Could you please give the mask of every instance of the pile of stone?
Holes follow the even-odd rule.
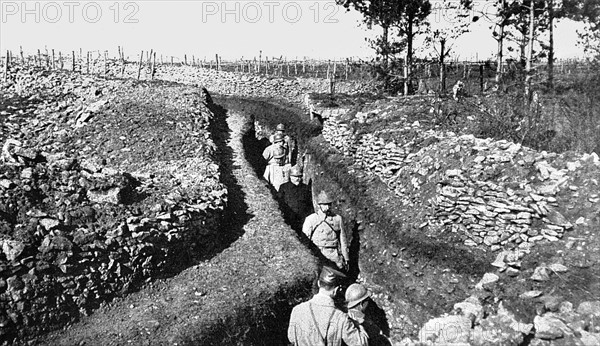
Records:
[[[357,112],[351,120],[347,116],[332,116],[324,122],[323,137],[344,155],[352,158],[356,166],[380,178],[403,200],[403,204],[408,206],[427,201],[433,208],[426,220],[430,227],[448,229],[461,235],[468,246],[482,245],[494,250],[517,247],[525,249],[540,241],[556,241],[576,225],[585,223],[585,219],[569,220],[563,214],[576,207],[576,200],[594,204],[599,202],[598,194],[588,189],[582,193],[577,185],[598,185],[593,174],[581,175],[600,165],[597,154],[575,156],[570,154],[539,153],[515,143],[476,138],[471,135],[459,136],[453,133],[425,129],[417,122],[410,124],[403,123],[403,118],[381,130],[359,134],[361,124],[368,123],[370,114],[385,114],[385,109],[376,109],[369,112]]]
[[[212,116],[197,93],[182,88],[150,91],[129,82],[98,80],[73,74],[24,69],[16,73],[15,82],[6,89],[8,105],[2,126],[6,129],[0,168],[0,340],[4,342],[33,336],[66,323],[184,263],[197,254],[215,247],[221,214],[227,199],[227,190],[220,180],[220,174],[208,128]],[[137,104],[152,105],[151,99],[161,101],[153,114],[141,113],[135,107],[127,113],[121,113],[122,108]],[[160,135],[162,147],[149,152],[147,143]],[[122,142],[116,150],[106,149]]]
[[[547,295],[540,291],[528,291],[521,294],[522,299],[535,301],[538,313],[532,321],[520,321],[504,307],[501,300],[492,311],[484,309],[481,302],[487,291],[492,291],[498,284],[499,276],[488,272],[476,286],[476,290],[473,295],[461,302],[455,304],[451,313],[429,320],[419,331],[419,340],[404,339],[400,344],[405,346],[422,345],[444,345],[453,344],[460,345],[519,345],[528,340],[529,345],[573,345],[594,346],[600,344],[600,328],[597,323],[600,318],[600,301],[583,301],[575,309],[572,303],[556,295]],[[561,270],[560,265],[556,264],[555,268]]]

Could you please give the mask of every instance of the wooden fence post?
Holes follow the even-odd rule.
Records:
[[[187,56],[188,55],[184,54],[184,64],[187,65]]]
[[[72,71],[75,72],[76,66],[75,56],[75,52],[73,49],[72,54]]]
[[[141,72],[143,60],[143,49],[140,54],[140,59],[138,68],[137,81],[138,79],[139,81]]]
[[[125,64],[124,51],[125,50],[121,49],[120,58],[122,65],[121,69],[121,73],[122,79],[124,76],[125,68]]]
[[[104,54],[104,78],[106,78],[107,74],[107,57],[108,53],[105,49]]]
[[[64,69],[64,62],[62,57],[62,53],[63,52],[59,51],[59,58],[60,68],[61,70]]]
[[[11,51],[7,50],[5,62],[4,71],[4,83],[6,83],[8,78],[8,74],[10,61],[10,52]]]
[[[215,54],[215,64],[216,64],[215,68],[218,72],[220,70],[219,57],[219,55],[217,54]]]
[[[152,59],[151,74],[151,80],[155,79],[154,78],[155,73],[156,59],[156,52],[154,52],[153,55]]]
[[[484,66],[485,65],[481,64],[479,66],[479,76],[480,92],[483,93],[484,91],[484,77],[483,79],[484,73]]]
[[[350,59],[346,58],[345,65],[345,80],[348,80],[349,66],[349,60]]]
[[[336,77],[337,63],[337,60],[334,60],[333,69],[333,78],[335,81]]]

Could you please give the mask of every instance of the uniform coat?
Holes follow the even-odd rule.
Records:
[[[288,340],[295,346],[337,346],[342,345],[342,341],[349,346],[357,346],[368,345],[368,336],[363,327],[353,322],[349,319],[348,315],[335,307],[333,299],[325,294],[319,293],[310,300],[294,307],[290,317],[290,323],[288,329]]]
[[[295,228],[300,228],[305,218],[313,212],[312,195],[311,190],[309,186],[301,182],[297,186],[291,182],[286,182],[280,186],[278,194],[279,199],[283,202],[283,211],[287,222]]]

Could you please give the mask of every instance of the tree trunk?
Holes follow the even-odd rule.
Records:
[[[549,88],[553,88],[553,80],[554,58],[554,51],[553,28],[553,22],[554,18],[553,5],[553,0],[549,0],[548,8],[549,26],[549,41],[548,60],[548,64],[547,69],[548,77],[547,75],[548,80],[547,82]]]
[[[504,36],[505,20],[506,0],[502,0],[501,5],[502,16],[501,17],[501,22],[499,26],[500,31],[497,39],[498,43],[497,62],[497,67],[495,80],[497,84],[501,81],[502,77],[502,73],[503,51],[503,42]]]
[[[387,72],[389,64],[389,51],[388,47],[389,37],[389,26],[385,25],[383,27],[382,41],[383,45],[382,49],[383,67],[386,72]]]
[[[528,105],[531,98],[531,91],[532,67],[533,52],[534,42],[535,18],[535,5],[533,0],[530,5],[530,12],[529,35],[529,47],[527,61],[526,69],[525,90],[524,95],[525,93],[525,99]]]
[[[405,96],[409,95],[410,91],[411,83],[412,65],[413,61],[413,19],[409,18],[407,34],[407,49],[405,65],[404,92]]]
[[[440,52],[439,64],[440,72],[440,93],[441,93],[445,92],[446,88],[446,84],[445,65],[444,61],[445,55],[445,39],[442,39],[440,42],[441,47]]]

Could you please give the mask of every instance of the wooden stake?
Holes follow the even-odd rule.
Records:
[[[55,52],[53,48],[52,51],[52,70],[55,70]]]
[[[121,69],[121,73],[122,79],[124,76],[125,68],[125,64],[124,51],[125,50],[121,49],[121,57],[120,55],[122,65]]]
[[[479,66],[479,76],[480,92],[483,93],[484,91],[484,77],[483,79],[484,71],[484,66],[485,65],[481,64]]]
[[[184,54],[184,64],[187,65],[187,56],[188,55]]]
[[[76,66],[75,55],[75,51],[72,51],[72,71],[75,72]]]
[[[6,83],[8,78],[8,74],[10,61],[10,51],[7,50],[5,63],[4,70],[4,83]]]
[[[218,72],[220,69],[219,59],[219,55],[217,54],[215,54],[215,61],[216,65],[215,67]]]
[[[336,74],[337,62],[338,61],[334,60],[333,71],[333,77],[334,81],[336,78]]]
[[[23,51],[22,46],[20,46],[20,55],[22,64],[25,65],[25,61]]]
[[[139,81],[141,72],[143,60],[143,49],[140,54],[140,59],[138,68],[137,81],[138,79]]]
[[[62,53],[63,52],[59,51],[59,56],[60,68],[61,70],[64,69],[64,62],[62,57]]]
[[[86,73],[89,74],[90,72],[90,53],[88,50],[86,53]]]
[[[156,63],[156,52],[154,52],[153,55],[152,59],[151,74],[151,80],[153,80],[154,79]]]

